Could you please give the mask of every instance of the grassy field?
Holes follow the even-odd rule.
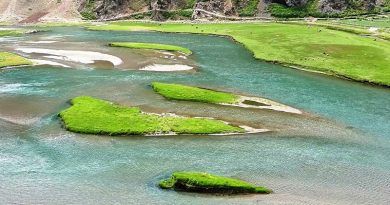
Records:
[[[216,24],[196,24],[168,23],[160,24],[150,23],[128,22],[125,21],[121,22],[114,22],[107,25],[90,27],[88,29],[97,30],[118,30],[123,31],[146,30],[150,30],[166,32],[182,32],[206,34],[213,34],[230,36],[237,41],[241,43],[253,53],[255,58],[289,65],[293,65],[316,71],[320,71],[329,74],[341,76],[360,81],[390,86],[390,42],[383,40],[370,38],[318,26],[314,26],[274,23],[248,23]]]
[[[143,49],[162,50],[169,51],[178,52],[182,53],[186,55],[191,55],[192,53],[192,51],[186,48],[178,46],[162,44],[146,43],[126,42],[115,42],[108,44],[113,47],[123,47],[133,49]]]
[[[207,173],[193,172],[174,172],[170,179],[162,180],[159,184],[159,186],[164,189],[174,189],[180,191],[196,192],[213,193],[225,193],[229,194],[248,193],[253,193],[268,194],[273,191],[264,187],[260,187],[256,186],[244,181],[236,179],[225,177],[213,175]]]
[[[210,103],[216,103],[214,104],[222,103],[233,104],[238,101],[239,97],[233,94],[200,88],[183,85],[177,84],[172,84],[156,82],[152,82],[152,87],[156,92],[168,99],[174,100],[191,101]]]
[[[222,121],[203,118],[189,118],[169,116],[161,116],[143,113],[138,107],[127,107],[116,105],[110,102],[85,96],[75,98],[71,102],[72,106],[58,114],[62,119],[67,130],[80,133],[93,134],[118,135],[133,135],[156,134],[172,133],[173,132],[179,134],[206,134],[229,133],[240,133],[244,132],[244,129],[226,124]]]
[[[0,52],[0,68],[5,67],[12,66],[27,65],[31,65],[32,63],[32,62],[25,58],[15,54],[7,52]]]

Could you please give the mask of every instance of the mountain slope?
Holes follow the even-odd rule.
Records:
[[[216,14],[216,16],[237,16],[242,17],[265,16],[270,16],[286,18],[293,17],[304,17],[308,16],[321,17],[340,17],[352,15],[390,11],[390,0],[2,0],[0,3],[0,21],[5,21],[27,23],[33,23],[39,21],[64,21],[86,19],[90,20],[125,19],[129,18],[138,19],[148,19],[159,20],[174,19],[206,18],[211,19],[216,17],[211,14]]]

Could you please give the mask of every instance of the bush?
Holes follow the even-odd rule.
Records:
[[[256,14],[257,10],[257,6],[259,1],[257,0],[250,0],[246,6],[239,10],[239,16],[254,16]]]

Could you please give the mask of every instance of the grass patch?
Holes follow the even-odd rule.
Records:
[[[13,66],[27,65],[31,65],[32,63],[31,61],[25,58],[15,54],[7,52],[0,52],[0,68],[4,67]]]
[[[26,33],[26,31],[22,30],[0,30],[0,37],[9,36],[18,36],[22,35]]]
[[[189,101],[203,102],[208,103],[212,103],[216,104],[221,103],[233,104],[237,102],[239,98],[238,96],[230,93],[220,92],[202,88],[194,87],[178,84],[170,84],[157,82],[153,82],[152,87],[156,92],[168,99],[174,100]]]
[[[151,23],[129,22],[124,21],[122,22],[116,22],[101,26],[91,27],[92,29],[105,30],[133,30],[136,28],[142,28],[142,30],[152,30],[166,32],[181,32],[207,34],[227,35],[241,43],[253,53],[255,58],[284,64],[300,66],[310,70],[321,71],[329,74],[342,76],[355,80],[390,86],[390,42],[383,40],[376,40],[345,32],[319,26],[276,23],[250,23],[230,24],[226,23],[216,24],[189,24],[169,23],[161,24]],[[336,53],[327,53],[326,48],[333,47],[340,51]]]
[[[229,125],[222,121],[203,118],[190,118],[170,116],[162,116],[143,113],[138,107],[126,107],[114,104],[110,102],[87,96],[81,96],[71,100],[72,106],[58,114],[62,119],[67,130],[74,132],[89,134],[120,135],[133,135],[156,134],[174,133],[181,134],[202,134],[237,133],[242,133],[245,129]]]
[[[169,179],[163,180],[159,183],[159,186],[164,189],[172,189],[180,191],[211,193],[237,194],[242,193],[251,193],[268,194],[273,191],[269,189],[264,187],[259,187],[244,181],[236,179],[225,177],[213,175],[207,173],[193,172],[175,172]]]
[[[108,44],[113,47],[122,47],[134,49],[143,49],[162,50],[169,51],[178,52],[182,53],[186,55],[191,55],[192,53],[192,51],[186,48],[178,46],[162,44],[149,43],[145,43],[127,42],[115,42]]]

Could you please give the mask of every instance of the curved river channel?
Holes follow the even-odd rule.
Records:
[[[326,76],[299,71],[257,60],[242,46],[222,37],[185,34],[174,34],[150,32],[117,32],[87,31],[80,28],[54,28],[50,31],[20,37],[0,38],[0,45],[2,49],[36,59],[52,60],[70,67],[43,65],[0,69],[0,204],[333,204],[390,204],[390,89],[370,86]],[[62,128],[57,113],[69,106],[68,100],[81,95],[89,95],[130,106],[139,106],[143,110],[153,112],[171,112],[184,115],[212,117],[267,128],[273,132],[257,134],[222,136],[175,136],[145,137],[139,136],[119,137],[84,135],[68,132]],[[168,101],[153,92],[149,85],[153,81],[182,83],[268,98],[304,110],[303,116],[266,110],[248,109],[198,103]],[[155,185],[158,181],[170,175],[173,171],[202,171],[220,175],[235,177],[273,189],[275,193],[268,195],[214,196],[161,190]],[[97,61],[93,64],[70,62],[44,54],[22,52],[27,48],[37,48],[101,52],[122,58],[123,63],[117,66],[105,61]],[[131,41],[165,43],[185,46],[195,53],[188,59],[176,58],[160,52],[112,48],[105,45],[113,41]],[[165,72],[144,71],[139,69],[148,65],[174,63],[195,66],[195,71]]]

